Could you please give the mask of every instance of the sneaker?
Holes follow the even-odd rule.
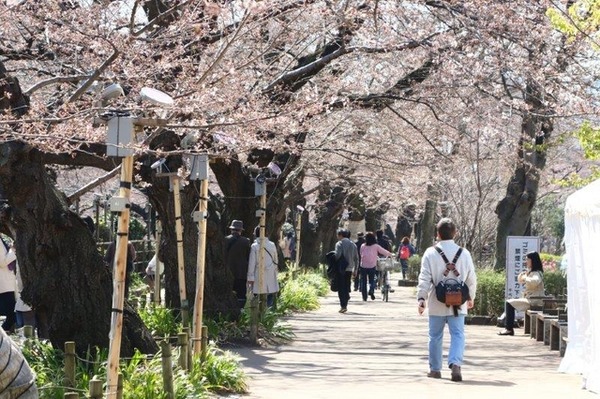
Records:
[[[457,365],[453,364],[452,364],[450,368],[451,368],[451,381],[459,382],[462,381],[461,367]]]
[[[439,371],[435,371],[431,370],[427,373],[427,377],[429,378],[440,379],[441,377],[441,372]]]
[[[339,313],[345,313],[347,312],[347,308],[341,308],[339,311]]]
[[[497,335],[504,336],[514,336],[514,330],[506,330],[506,329],[497,333],[499,334]]]

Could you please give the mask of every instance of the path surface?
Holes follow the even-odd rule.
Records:
[[[270,399],[328,399],[429,398],[489,398],[600,399],[600,396],[581,389],[581,377],[556,372],[561,359],[557,352],[523,335],[523,329],[517,329],[515,337],[501,337],[496,335],[498,328],[490,326],[466,326],[467,345],[464,364],[462,368],[464,381],[460,383],[450,382],[450,371],[442,370],[442,380],[427,379],[427,317],[417,315],[414,297],[415,287],[395,287],[388,303],[382,302],[379,294],[375,301],[362,302],[359,292],[353,292],[347,314],[339,314],[337,296],[334,292],[321,300],[322,307],[316,311],[292,316],[288,321],[297,336],[292,343],[273,348],[236,348],[232,350],[239,354],[249,378],[250,392],[245,398]],[[444,363],[450,338],[445,330]]]

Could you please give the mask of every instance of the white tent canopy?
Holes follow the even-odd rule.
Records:
[[[567,273],[568,293],[567,297],[568,315],[568,334],[569,340],[565,356],[558,371],[582,374],[584,387],[593,392],[600,393],[600,289],[594,286],[600,282],[600,180],[597,180],[568,197],[565,208],[565,240],[567,259]]]

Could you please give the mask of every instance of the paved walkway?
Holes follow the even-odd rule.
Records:
[[[449,370],[443,370],[441,381],[425,378],[428,369],[427,352],[427,317],[417,315],[414,298],[415,287],[396,287],[388,303],[382,302],[379,294],[375,301],[362,302],[359,292],[353,292],[347,314],[339,314],[337,296],[334,292],[321,300],[322,308],[313,312],[293,315],[288,321],[297,336],[292,343],[273,348],[240,348],[234,349],[241,357],[246,372],[249,376],[250,393],[246,398],[275,399],[317,398],[340,399],[373,399],[386,397],[431,398],[489,398],[600,399],[600,395],[581,390],[581,376],[561,374],[556,371],[561,359],[558,353],[524,335],[521,328],[514,337],[501,337],[496,335],[498,328],[490,326],[466,326],[467,346],[463,368],[463,383],[451,383]],[[446,330],[444,356],[446,355],[449,339]]]

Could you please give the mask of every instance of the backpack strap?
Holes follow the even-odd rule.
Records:
[[[455,265],[463,250],[460,246],[454,257],[451,263],[446,256],[441,247],[436,245],[435,247],[434,245],[435,250],[439,253],[446,265],[446,269],[444,273],[443,273],[446,278],[450,272],[454,272],[454,273],[457,277],[461,275],[460,274],[457,269],[456,271]]]

